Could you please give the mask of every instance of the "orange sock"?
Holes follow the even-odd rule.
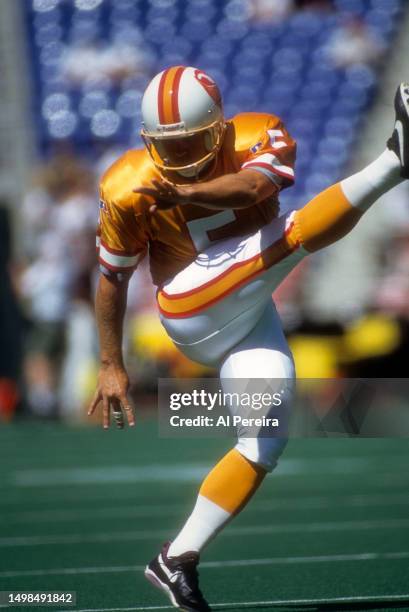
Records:
[[[205,479],[200,489],[196,504],[190,516],[180,532],[170,546],[168,552],[169,557],[176,557],[188,551],[199,551],[236,515],[240,512],[251,498],[260,485],[266,474],[266,470],[242,456],[237,450],[233,449],[223,457],[219,463],[214,467]]]
[[[260,466],[251,462],[242,455],[235,448],[223,457],[208,475],[201,486],[199,493],[228,512],[233,515],[237,514],[248,502],[260,485],[267,472]]]
[[[312,252],[332,244],[347,234],[357,223],[365,212],[360,209],[351,205],[341,188],[341,184],[337,183],[319,194],[305,206],[296,212],[294,218],[294,230],[299,241],[307,251]]]

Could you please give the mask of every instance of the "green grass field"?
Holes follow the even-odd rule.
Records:
[[[201,477],[231,445],[230,440],[159,440],[155,422],[142,421],[135,430],[105,432],[94,428],[67,428],[60,425],[6,425],[0,431],[0,590],[77,591],[77,605],[43,609],[86,611],[171,610],[167,599],[143,578],[143,568],[165,540],[174,536],[192,506]],[[409,609],[409,440],[324,439],[291,441],[276,472],[269,477],[247,509],[209,546],[202,557],[201,586],[215,610],[376,610]]]

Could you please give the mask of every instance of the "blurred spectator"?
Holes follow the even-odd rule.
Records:
[[[0,284],[1,288],[0,299],[0,421],[11,419],[16,409],[19,399],[18,384],[22,354],[22,339],[21,335],[22,327],[22,321],[16,301],[11,281],[9,269],[11,253],[11,239],[8,210],[6,206],[0,203]]]
[[[294,0],[277,0],[273,2],[270,0],[250,0],[250,13],[254,22],[263,23],[277,23],[282,21],[288,17],[294,10]]]
[[[406,318],[409,322],[409,277],[408,273],[409,265],[409,226],[401,228],[400,232],[390,239],[385,248],[385,266],[384,277],[379,283],[375,297],[375,304],[384,311],[399,317]]]
[[[62,250],[66,247],[78,253],[77,249],[82,246],[79,234],[84,228],[94,228],[97,218],[97,209],[95,204],[96,188],[94,175],[89,168],[70,153],[61,153],[56,155],[38,169],[34,171],[32,188],[26,196],[22,206],[22,219],[23,247],[25,254],[28,258],[37,258],[44,250],[44,239],[49,238],[51,242],[55,244],[54,250]]]
[[[309,10],[326,11],[335,9],[333,0],[295,0],[295,6],[297,10]]]
[[[31,411],[42,416],[56,415],[58,407],[58,388],[62,361],[66,345],[67,318],[70,312],[72,296],[80,278],[91,271],[95,263],[93,236],[96,222],[95,186],[93,176],[86,167],[69,154],[57,156],[37,172],[34,190],[28,194],[23,205],[23,230],[26,255],[30,259],[20,277],[20,291],[32,324],[27,337],[24,371],[28,404]]]
[[[409,261],[409,184],[404,180],[399,186],[384,198],[383,205],[383,214],[380,220],[382,224],[382,229],[377,246],[379,271],[379,277],[375,286],[372,303],[374,307],[395,317],[409,320],[409,278],[407,273]]]
[[[85,415],[87,406],[95,389],[97,344],[97,336],[95,323],[91,277],[89,273],[84,273],[77,280],[73,288],[70,306],[65,322],[66,334],[66,349],[61,369],[61,377],[59,391],[60,414],[65,420],[74,421],[82,420]]]
[[[329,41],[327,49],[328,55],[333,64],[337,68],[346,68],[355,64],[374,64],[378,62],[384,51],[384,47],[380,41],[370,29],[366,26],[365,22],[357,17],[350,17],[337,29]]]
[[[148,73],[152,64],[152,54],[138,46],[118,42],[109,44],[82,44],[67,48],[62,57],[61,69],[63,77],[75,85],[90,82],[97,82],[117,83],[128,77],[135,78]]]

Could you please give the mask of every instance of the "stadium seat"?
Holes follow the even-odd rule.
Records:
[[[358,65],[343,69],[334,67],[328,57],[327,43],[347,13],[360,17],[387,48],[398,25],[403,0],[335,0],[336,12],[306,10],[294,13],[278,24],[253,21],[251,11],[241,2],[220,3],[215,0],[197,0],[187,3],[177,0],[79,0],[68,3],[58,0],[33,0],[25,3],[29,53],[34,80],[33,112],[37,115],[38,144],[45,154],[55,140],[70,139],[79,150],[97,154],[98,142],[114,139],[125,147],[139,142],[140,103],[143,90],[152,74],[172,64],[197,65],[208,71],[219,84],[225,99],[225,110],[227,117],[246,110],[274,112],[285,120],[290,131],[299,140],[296,186],[291,197],[288,190],[283,195],[284,201],[301,200],[325,183],[325,177],[339,177],[354,143],[355,129],[372,98],[377,85],[378,73],[373,67]],[[69,82],[61,72],[61,60],[66,50],[83,43],[105,46],[112,42],[126,44],[143,51],[143,68],[135,74],[127,74],[114,86],[109,78],[89,85]]]

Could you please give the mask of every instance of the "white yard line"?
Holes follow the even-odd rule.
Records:
[[[105,508],[69,509],[58,509],[38,511],[17,511],[13,513],[3,513],[0,517],[0,523],[8,524],[31,523],[81,521],[95,520],[109,518],[148,518],[154,516],[164,516],[164,509],[157,504],[153,505],[139,505],[136,500],[133,505],[114,506]],[[360,495],[334,496],[318,496],[302,497],[298,500],[294,498],[276,498],[257,501],[253,501],[247,508],[246,513],[268,512],[276,510],[292,510],[299,512],[306,509],[337,508],[355,507],[359,508],[367,506],[380,507],[405,506],[409,505],[409,494],[378,495],[362,494]],[[166,516],[175,516],[186,509],[186,504],[166,504]]]
[[[347,597],[307,599],[277,600],[247,601],[242,602],[238,601],[234,602],[216,603],[212,603],[212,608],[234,608],[239,609],[243,608],[274,605],[303,605],[326,604],[365,602],[379,602],[380,606],[392,602],[405,601],[409,598],[409,594],[402,594],[400,595],[388,595],[366,596]],[[60,610],[57,612],[135,612],[148,610],[162,610],[175,609],[171,606],[138,606],[136,607],[98,608],[90,608],[71,610]]]
[[[302,556],[277,557],[254,559],[243,559],[219,561],[209,561],[201,563],[200,567],[211,569],[256,566],[282,565],[324,563],[351,562],[373,561],[380,560],[397,560],[409,558],[409,551],[385,552],[384,553],[372,552],[330,555]],[[64,568],[33,570],[24,570],[4,571],[0,572],[0,578],[33,577],[38,577],[54,575],[106,574],[115,573],[126,573],[139,572],[145,570],[145,565],[131,565],[127,566],[99,566],[74,568]]]
[[[79,485],[95,485],[115,483],[164,482],[196,482],[202,479],[211,467],[211,464],[190,464],[182,463],[168,464],[154,464],[142,466],[134,465],[122,465],[91,468],[81,467],[32,469],[18,470],[11,474],[10,484],[18,487],[27,488],[58,486],[70,484]],[[301,476],[307,474],[335,475],[362,474],[374,469],[374,464],[379,463],[383,470],[387,469],[388,462],[394,463],[391,457],[379,457],[378,461],[371,456],[363,457],[348,457],[338,456],[329,458],[281,459],[275,472],[275,476]]]
[[[90,574],[96,574],[125,573],[142,571],[145,569],[145,565],[133,565],[129,566],[110,566],[80,567],[47,569],[29,570],[9,570],[0,572],[0,578],[4,579],[20,577],[31,577],[54,576]]]
[[[297,523],[288,523],[261,525],[253,525],[237,527],[232,527],[221,533],[221,537],[250,536],[279,533],[309,533],[335,531],[348,531],[382,529],[402,529],[409,528],[409,519],[387,519],[385,520],[316,522],[308,523],[303,522]],[[60,545],[67,545],[91,543],[99,543],[129,541],[141,541],[169,537],[169,530],[144,530],[119,532],[102,532],[90,534],[44,535],[0,537],[0,548],[25,546]]]
[[[112,490],[107,489],[111,483],[103,483],[98,487],[85,487],[75,493],[90,504],[98,502],[102,505],[108,502],[110,504],[125,500],[137,504],[140,498],[137,493],[138,489],[131,486],[133,483],[116,483],[115,494],[112,496]],[[409,476],[404,472],[400,473],[389,471],[373,471],[366,473],[360,484],[361,490],[367,490],[375,494],[380,493],[389,495],[389,491],[399,491],[406,490],[409,483]],[[71,488],[62,486],[58,492],[58,497],[52,487],[43,489],[40,495],[30,500],[30,506],[40,508],[46,505],[48,509],[51,504],[55,504],[57,510],[65,499],[72,504],[74,494]],[[6,512],[11,508],[17,511],[26,501],[26,488],[12,487],[8,485],[0,496],[0,512]],[[297,481],[297,494],[301,496],[310,493],[310,480],[303,478]],[[167,494],[158,489],[159,502],[163,503]],[[189,486],[190,482],[172,482],[172,486],[178,484],[185,484]],[[334,495],[339,495],[339,491],[334,487]],[[325,489],[330,489],[328,481]],[[332,483],[338,483],[335,478]]]
[[[15,486],[27,488],[73,485],[94,485],[120,483],[163,482],[195,482],[202,479],[210,468],[208,464],[171,464],[145,465],[144,466],[130,465],[109,466],[94,468],[79,467],[75,468],[41,469],[17,470],[12,477],[12,482]]]

